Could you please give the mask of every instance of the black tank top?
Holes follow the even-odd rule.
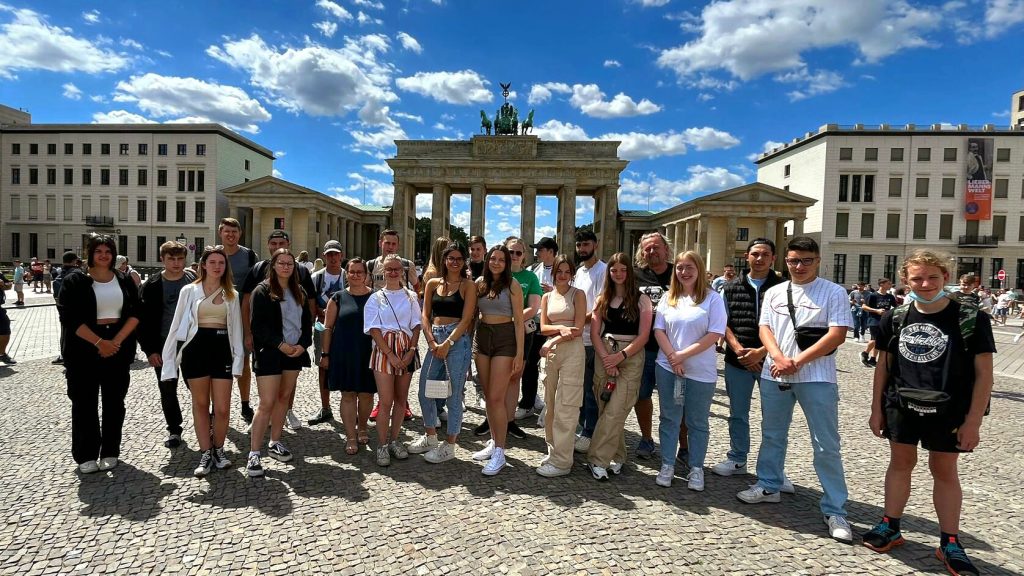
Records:
[[[464,306],[464,299],[461,294],[461,289],[456,289],[454,293],[448,296],[442,296],[436,292],[432,295],[431,306],[431,319],[438,317],[442,317],[461,318]]]
[[[626,320],[624,317],[624,307],[620,306],[619,308],[613,308],[609,307],[607,311],[607,318],[603,324],[602,335],[606,334],[627,335],[638,335],[639,331],[639,313],[635,320]]]

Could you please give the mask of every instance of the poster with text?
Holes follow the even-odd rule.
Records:
[[[966,158],[966,173],[965,220],[971,220],[978,221],[991,219],[992,190],[992,182],[991,178],[993,145],[995,139],[989,138],[968,138],[968,148]]]

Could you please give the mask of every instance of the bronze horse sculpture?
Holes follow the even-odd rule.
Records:
[[[532,108],[529,112],[527,119],[522,122],[520,126],[521,130],[521,135],[527,135],[533,128],[534,111]]]
[[[491,120],[487,116],[484,111],[485,110],[480,110],[481,122],[481,133],[486,132],[487,136],[491,134],[492,124]]]

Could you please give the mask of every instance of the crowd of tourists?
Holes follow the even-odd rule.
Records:
[[[433,465],[457,458],[468,384],[477,384],[487,419],[472,432],[489,438],[484,448],[470,455],[487,477],[501,473],[514,440],[527,437],[517,421],[537,414],[548,449],[536,472],[547,479],[572,474],[577,452],[597,482],[620,475],[630,456],[661,459],[655,483],[669,488],[678,477],[693,491],[705,490],[712,402],[718,381],[717,353],[724,352],[730,450],[707,470],[718,476],[745,474],[751,461],[751,398],[758,384],[762,438],[756,457],[756,482],[736,495],[745,504],[776,503],[795,490],[784,469],[794,408],[799,403],[808,423],[814,469],[823,491],[819,509],[830,537],[852,542],[839,428],[839,395],[835,352],[855,323],[846,289],[819,276],[820,248],[811,237],[793,237],[780,255],[773,241],[758,237],[747,244],[744,270],[712,283],[702,256],[692,250],[672,255],[666,237],[654,231],[641,237],[636,254],[616,253],[602,262],[594,233],[580,230],[570,254],[549,237],[530,245],[515,236],[488,248],[483,238],[471,237],[469,246],[437,238],[421,278],[413,262],[398,256],[400,237],[393,229],[381,232],[375,258],[345,257],[340,242],[327,241],[315,272],[292,254],[288,234],[278,229],[268,236],[264,261],[240,242],[240,222],[226,217],[218,227],[222,244],[203,249],[195,273],[185,267],[186,247],[171,240],[158,248],[163,269],[137,286],[131,275],[118,269],[116,243],[108,236],[95,236],[88,242],[85,269],[63,276],[58,298],[62,327],[62,354],[72,407],[72,455],[83,475],[118,465],[130,370],[138,343],[156,374],[170,449],[182,444],[183,420],[176,389],[179,378],[187,382],[200,458],[194,474],[200,477],[233,465],[225,446],[235,380],[251,439],[244,466],[249,477],[263,476],[268,458],[282,464],[294,459],[281,431],[303,425],[292,409],[299,372],[317,366],[320,404],[310,426],[332,421],[331,392],[338,392],[345,452],[353,456],[370,443],[370,420],[375,421],[374,461],[381,467],[417,454]],[[874,299],[863,305],[877,310],[871,432],[891,443],[882,520],[862,537],[864,545],[883,553],[903,543],[900,525],[919,445],[928,450],[942,541],[936,552],[954,574],[977,574],[957,538],[962,494],[957,473],[958,455],[975,449],[992,386],[992,321],[976,305],[945,293],[949,277],[946,258],[923,249],[910,255],[899,269],[908,303],[883,307]],[[411,443],[403,442],[412,385],[423,421]],[[632,449],[626,445],[625,424],[634,412],[642,438]],[[654,391],[659,405],[658,438],[653,435]],[[255,375],[259,404],[250,406],[251,376]],[[777,257],[783,258],[788,280],[774,270]],[[531,247],[536,251],[534,266],[525,266]]]

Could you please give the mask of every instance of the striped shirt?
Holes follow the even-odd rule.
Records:
[[[793,323],[788,310],[787,287],[792,286],[792,295],[797,323],[801,327],[822,327],[841,326],[850,328],[853,324],[848,295],[843,287],[819,277],[804,285],[787,282],[780,283],[766,291],[761,310],[759,325],[768,327],[772,332],[783,355],[790,358],[797,356],[801,351],[797,345]],[[765,360],[761,376],[765,379],[780,382],[822,382],[837,383],[835,355],[822,356],[803,365],[794,375],[771,377],[772,360],[770,354]]]

